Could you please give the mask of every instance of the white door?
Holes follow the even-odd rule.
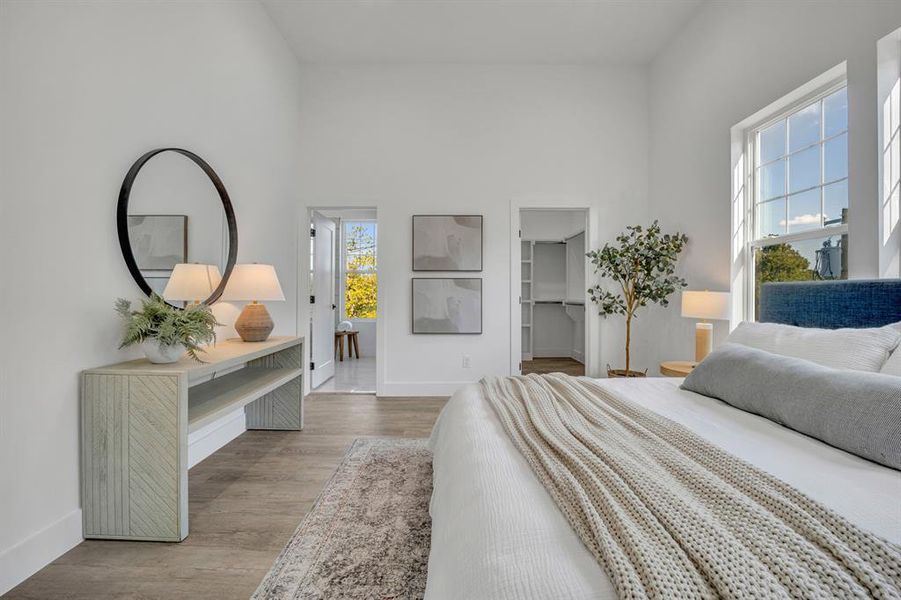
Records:
[[[311,359],[313,366],[311,373],[311,381],[313,390],[335,375],[334,341],[335,323],[335,248],[336,230],[334,222],[315,212],[312,220],[315,233],[313,244],[313,272],[311,340]]]

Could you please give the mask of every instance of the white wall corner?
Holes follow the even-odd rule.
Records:
[[[54,560],[83,541],[82,530],[82,509],[76,509],[54,522],[11,547],[0,552],[0,595],[4,594],[22,582]]]

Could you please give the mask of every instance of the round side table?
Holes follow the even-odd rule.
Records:
[[[662,375],[668,377],[686,377],[695,367],[698,363],[691,361],[665,361],[660,363],[659,368]]]

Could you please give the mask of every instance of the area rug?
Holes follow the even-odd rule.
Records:
[[[432,488],[432,454],[425,439],[371,438],[355,440],[337,471],[326,485],[312,510],[303,520],[253,596],[251,600],[324,599],[416,599],[424,596],[432,524],[428,511]]]

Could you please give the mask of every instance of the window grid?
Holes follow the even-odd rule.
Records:
[[[825,133],[826,125],[826,115],[825,100],[845,88],[845,84],[823,94],[815,101],[794,109],[768,122],[754,130],[752,137],[754,141],[754,215],[754,240],[770,246],[767,242],[776,243],[784,236],[802,232],[807,233],[821,232],[824,228],[843,225],[840,220],[836,223],[834,219],[825,222],[825,187],[847,181],[849,176],[826,180],[826,160],[825,151],[828,143],[848,134],[847,127],[827,137]],[[820,169],[819,184],[796,190],[790,189],[791,165],[791,158],[819,146],[819,165]],[[790,151],[791,117],[814,105],[818,105],[819,115],[819,140]],[[791,226],[791,201],[805,193],[819,189],[819,210],[820,226],[793,232]],[[761,220],[759,216],[759,208],[780,201],[786,202],[783,214],[785,224],[784,231],[780,234],[764,236],[761,231]],[[758,197],[761,189],[760,180],[762,168],[779,163],[784,163],[783,184],[783,193],[763,200]],[[760,139],[763,132],[780,123],[784,123],[783,153],[767,162],[761,161],[760,150],[761,146]]]
[[[901,218],[901,176],[901,80],[896,80],[891,92],[884,104],[883,135],[883,183],[883,242],[887,241],[895,227]]]
[[[349,278],[355,276],[368,276],[377,277],[378,266],[377,257],[377,222],[372,220],[358,219],[354,220],[341,220],[340,246],[341,262],[340,287],[340,307],[342,318],[358,321],[372,321],[375,317],[371,318],[351,315],[347,315],[347,298]],[[373,238],[371,252],[362,252],[352,253],[348,252],[348,234],[355,225],[372,226],[372,234]],[[354,254],[361,256],[372,254],[374,263],[372,267],[357,268],[349,267],[350,257]]]

